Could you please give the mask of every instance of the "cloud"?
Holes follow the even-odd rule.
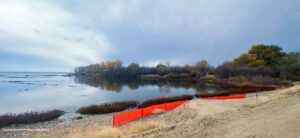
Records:
[[[128,4],[122,13],[127,13],[118,18],[115,23],[113,19],[110,26],[105,26],[104,30],[110,38],[114,38],[114,46],[122,50],[114,57],[121,57],[130,61],[138,60],[142,63],[149,61],[157,61],[157,59],[181,59],[186,63],[192,63],[201,59],[206,59],[215,66],[227,60],[229,60],[248,50],[254,44],[264,43],[267,44],[277,44],[287,50],[297,50],[297,36],[300,30],[297,24],[299,23],[300,11],[297,5],[300,3],[294,0],[290,2],[269,0],[263,1],[256,0],[252,1],[239,1],[235,0],[223,1],[218,0],[204,1],[190,0],[184,1],[162,0],[153,0],[149,1],[145,0],[137,4]],[[135,9],[130,12],[125,9]],[[98,20],[100,24],[103,20]]]
[[[52,61],[74,66],[101,61],[105,55],[112,51],[112,47],[108,39],[104,34],[98,31],[89,30],[84,28],[84,24],[80,25],[76,24],[78,19],[62,7],[45,1],[35,1],[30,3],[26,1],[2,1],[0,5],[0,39],[1,45],[0,50],[9,52],[34,56]]]
[[[230,0],[223,1],[219,0],[200,1],[196,0],[177,1],[171,0],[93,0],[84,1],[80,0],[26,1],[0,1],[0,52],[4,51],[38,57],[48,61],[68,64],[70,69],[78,65],[84,65],[105,60],[122,59],[124,63],[137,62],[144,65],[153,65],[159,62],[169,61],[173,64],[192,64],[201,59],[206,59],[211,65],[218,65],[237,56],[246,51],[254,44],[262,43],[269,44],[276,44],[288,51],[299,51],[299,43],[298,38],[300,34],[300,16],[299,1],[293,0],[288,2],[277,0],[250,0],[246,1]]]

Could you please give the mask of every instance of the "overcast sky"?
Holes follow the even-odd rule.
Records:
[[[300,51],[300,0],[176,0],[48,0],[25,0],[21,1],[15,0],[0,0],[0,71],[73,71],[73,67],[109,60],[122,59],[125,65],[131,62],[137,62],[143,65],[151,66],[161,62],[169,61],[173,64],[191,64],[201,59],[205,59],[211,64],[215,66],[233,58],[248,50],[254,44],[276,44],[282,47],[286,51]]]

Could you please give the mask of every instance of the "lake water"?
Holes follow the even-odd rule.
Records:
[[[175,95],[189,94],[193,95],[198,92],[203,93],[211,93],[223,88],[212,87],[196,82],[177,82],[140,80],[132,79],[102,79],[96,78],[70,77],[64,76],[68,73],[15,73],[11,72],[9,73],[0,73],[0,114],[9,113],[17,113],[29,111],[45,111],[55,109],[63,110],[69,113],[73,113],[82,106],[120,101],[128,101],[130,100],[142,102],[148,99],[160,97],[177,96]]]

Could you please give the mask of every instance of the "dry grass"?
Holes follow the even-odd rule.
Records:
[[[231,94],[231,91],[227,90],[223,90],[225,91],[220,91],[212,93],[196,93],[195,96],[199,98],[209,97],[218,96],[227,96]]]
[[[0,128],[6,126],[14,124],[29,124],[33,123],[42,122],[48,121],[56,119],[62,115],[64,114],[64,112],[59,110],[50,110],[52,111],[44,112],[28,112],[20,114],[9,114],[1,115],[0,118]]]
[[[271,91],[276,89],[276,87],[266,86],[236,86],[227,90],[220,91],[212,93],[196,93],[195,96],[198,97],[203,98],[207,97],[222,96],[227,96],[237,94],[249,93],[254,92]]]
[[[129,136],[139,134],[146,131],[155,129],[164,128],[168,126],[164,123],[162,122],[158,122],[148,121],[146,122],[141,122],[131,123],[127,125],[125,125],[121,127],[112,127],[106,126],[108,127],[102,127],[94,128],[96,127],[86,128],[77,128],[68,133],[64,132],[57,132],[58,135],[54,136],[55,137],[77,138],[115,138]],[[53,137],[53,136],[54,135],[50,136]]]
[[[163,97],[152,99],[147,100],[138,106],[138,108],[143,108],[148,107],[154,105],[166,103],[179,101],[188,100],[189,100],[193,99],[193,96],[191,95],[178,95],[180,96],[168,97]]]
[[[287,97],[288,96],[298,95],[299,97],[300,93],[300,82],[296,82],[293,84],[295,85],[289,88],[286,88],[275,90],[270,94],[269,95],[261,96],[259,99],[259,103],[265,103],[275,100]]]
[[[133,101],[128,101],[124,102],[120,102],[108,103],[97,105],[91,105],[79,108],[77,112],[83,114],[89,114],[93,115],[98,114],[103,114],[115,112],[119,112],[129,108],[132,108],[137,107],[138,103],[139,102]]]

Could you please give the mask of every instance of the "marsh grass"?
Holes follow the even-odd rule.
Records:
[[[212,93],[196,93],[195,96],[199,98],[211,97],[216,96],[227,96],[231,94],[232,93],[228,90],[223,90],[225,91],[221,91]]]
[[[253,87],[249,86],[243,86],[241,87],[237,87],[229,89],[229,91],[232,91],[230,92],[235,94],[246,93],[257,92],[268,91],[272,91],[276,89],[276,87],[264,86],[258,86],[260,87],[256,86]]]
[[[168,97],[164,97],[152,99],[147,100],[138,106],[138,108],[143,108],[148,107],[154,105],[166,103],[180,101],[186,100],[190,100],[194,98],[193,97],[192,95],[179,95],[181,96]]]
[[[227,96],[237,94],[249,93],[256,92],[271,91],[276,89],[275,87],[265,86],[236,86],[232,88],[230,88],[230,89],[217,92],[211,93],[198,93],[194,95],[197,97],[203,98],[207,97],[222,96]]]
[[[44,112],[30,112],[19,114],[5,114],[0,116],[0,127],[2,127],[14,124],[30,124],[39,122],[43,122],[52,120],[56,119],[62,115],[64,114],[64,112],[59,110],[50,110],[52,111]]]
[[[82,107],[76,111],[81,114],[88,114],[92,115],[99,114],[103,114],[115,112],[119,112],[129,108],[132,108],[137,107],[138,103],[139,102],[133,101],[127,101],[125,102],[118,102],[108,103],[97,105],[91,105],[83,107]]]

